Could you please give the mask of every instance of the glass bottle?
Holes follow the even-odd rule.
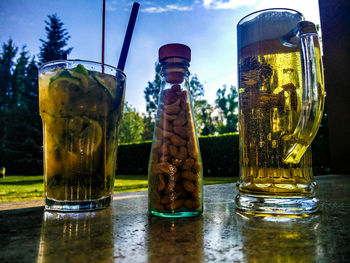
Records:
[[[188,69],[191,58],[191,49],[185,45],[179,44],[169,44],[162,46],[159,50],[159,61],[161,64],[161,73],[162,79],[159,100],[149,164],[148,175],[148,196],[149,210],[150,214],[163,217],[189,217],[201,214],[203,210],[203,172],[200,152],[191,100],[189,81],[189,73]]]

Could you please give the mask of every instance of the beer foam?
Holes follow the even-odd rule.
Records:
[[[275,11],[263,12],[257,15],[252,19],[246,21],[251,15],[247,17],[242,19],[238,25],[238,36],[239,48],[242,48],[257,42],[280,38],[287,33],[297,26],[297,23],[304,19],[302,15],[294,10],[293,14],[291,11],[279,11]]]

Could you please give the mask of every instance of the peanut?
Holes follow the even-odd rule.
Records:
[[[171,201],[170,196],[166,195],[161,199],[161,203],[164,204],[169,204]]]
[[[186,147],[182,146],[179,148],[179,150],[177,156],[177,158],[181,160],[185,160],[187,157],[188,156]]]
[[[164,130],[172,132],[173,130],[172,124],[166,119],[165,119],[161,117],[157,122],[157,126],[163,129]]]
[[[176,200],[172,202],[166,206],[167,209],[173,211],[179,209],[183,204],[183,200],[179,199],[180,200]]]
[[[160,162],[166,162],[170,160],[170,156],[168,155],[164,155],[160,157]]]
[[[161,147],[161,154],[163,155],[167,155],[169,154],[169,150],[170,142],[165,142]]]
[[[186,208],[191,210],[196,209],[198,209],[200,206],[200,202],[199,200],[187,199],[185,199],[183,204]]]
[[[189,155],[193,158],[195,158],[195,147],[193,139],[191,138],[187,143],[187,147]]]
[[[165,89],[162,96],[162,100],[165,105],[173,104],[178,98],[177,94],[175,93],[177,92],[170,89],[166,90]]]
[[[160,191],[164,190],[165,186],[165,182],[164,178],[162,174],[158,174],[158,183],[159,181],[158,185],[157,190]]]
[[[185,140],[178,136],[174,134],[170,137],[171,142],[176,146],[182,146],[186,145],[186,140]]]
[[[157,149],[157,150],[161,147],[162,143],[162,141],[160,140],[156,140],[155,144],[153,145],[153,149]]]
[[[172,165],[167,162],[163,162],[161,163],[155,164],[153,167],[153,172],[158,174],[161,173],[165,173],[169,175],[172,175],[176,173],[177,172],[177,168],[176,167]]]
[[[165,194],[171,194],[169,193],[174,192],[175,185],[175,181],[171,180],[173,181],[169,181],[165,189]]]
[[[175,165],[177,167],[181,167],[183,162],[183,161],[184,160],[175,158],[172,162],[174,166]]]
[[[172,115],[166,114],[164,111],[163,114],[163,118],[169,121],[175,120],[177,117],[177,115]]]
[[[190,171],[186,170],[182,172],[181,175],[184,178],[188,180],[195,181],[199,178],[198,175],[199,174],[196,174]]]
[[[192,165],[192,170],[197,173],[200,172],[201,168],[201,166],[199,162],[195,162],[193,166]]]
[[[194,163],[194,159],[190,157],[186,159],[183,164],[182,167],[183,170],[190,170],[192,167]]]
[[[168,105],[164,106],[164,109],[167,114],[175,114],[179,112],[180,110],[180,105],[179,107],[180,102],[179,98],[175,103]]]
[[[185,139],[189,137],[190,131],[188,128],[179,126],[174,126],[173,131],[178,135]]]
[[[174,135],[173,133],[162,129],[158,127],[157,127],[155,131],[156,138],[159,140],[162,140],[164,138],[169,138]]]
[[[179,184],[176,185],[174,190],[175,190],[177,198],[178,197],[185,197],[187,196],[186,192],[183,187]]]
[[[179,113],[181,114],[178,114],[176,119],[174,120],[173,124],[176,126],[183,126],[185,124],[187,120],[184,113]]]
[[[170,145],[169,148],[169,152],[172,157],[176,158],[176,157],[178,154],[178,148],[176,146],[172,145]]]
[[[188,180],[184,180],[183,182],[183,186],[186,191],[191,193],[195,190],[195,186],[193,182]]]
[[[160,212],[163,212],[164,210],[164,206],[161,204],[157,203],[154,208],[156,210]]]

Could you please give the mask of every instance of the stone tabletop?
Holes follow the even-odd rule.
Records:
[[[18,204],[11,207],[3,205],[0,214],[0,262],[146,262],[151,263],[194,262],[349,262],[350,254],[350,176],[329,175],[317,177],[321,207],[320,212],[309,218],[254,217],[243,214],[235,210],[234,198],[236,191],[234,184],[226,184],[206,186],[204,195],[205,201],[204,214],[198,217],[183,219],[165,219],[149,216],[147,212],[147,192],[134,192],[125,194],[116,194],[111,208],[90,213],[67,213],[45,212],[40,202],[32,202],[28,208],[18,208]]]

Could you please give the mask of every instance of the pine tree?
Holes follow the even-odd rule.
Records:
[[[14,46],[13,41],[9,38],[8,42],[3,44],[2,47],[2,51],[0,55],[0,112],[3,112],[8,110],[8,105],[12,96],[12,73],[14,69],[14,59],[17,53],[18,49],[18,48]]]
[[[3,102],[0,108],[0,144],[0,166],[6,166],[9,173],[39,173],[42,169],[42,139],[41,122],[38,110],[38,95],[37,68],[34,57],[29,61],[29,56],[24,45],[17,60],[14,59],[17,53],[18,48],[14,46],[12,40],[9,41],[3,45],[3,49],[0,55],[0,68],[1,92],[0,101]]]
[[[54,60],[65,59],[69,55],[73,48],[63,49],[68,44],[67,42],[70,38],[70,37],[67,31],[63,26],[63,22],[58,18],[56,14],[48,16],[49,21],[45,21],[46,26],[45,28],[47,36],[47,40],[39,39],[42,43],[42,47],[40,47],[39,59],[41,64]]]

